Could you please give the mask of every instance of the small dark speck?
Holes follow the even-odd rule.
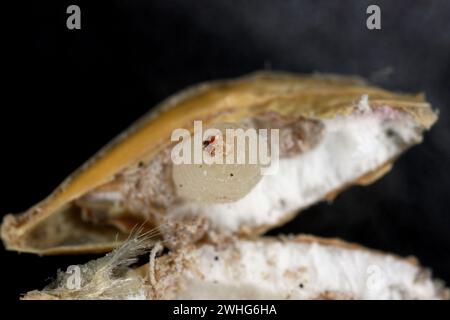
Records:
[[[144,165],[144,162],[140,161],[138,164],[138,165],[141,169]]]
[[[235,175],[232,173],[230,173],[230,176],[233,177]]]
[[[391,129],[387,129],[389,130],[386,130],[386,135],[389,137],[393,137],[395,135],[395,131]]]
[[[179,187],[183,187],[182,183],[181,185],[180,183]]]
[[[219,259],[218,255],[217,257],[216,255],[214,258],[215,261],[218,261]]]
[[[301,288],[305,287],[304,286],[303,283],[300,283],[299,286]]]

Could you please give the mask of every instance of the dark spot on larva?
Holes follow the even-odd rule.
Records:
[[[395,131],[392,129],[388,129],[386,130],[386,134],[388,137],[392,137],[396,135]]]
[[[233,177],[235,175],[232,173],[230,173],[230,176]]]
[[[216,255],[214,258],[215,261],[218,261],[219,259],[218,255],[217,257]]]
[[[210,137],[204,141],[203,142],[203,146],[204,148],[208,146],[212,143],[214,143],[214,142],[216,138],[215,136],[212,136]]]
[[[304,286],[303,283],[300,283],[299,286],[301,288],[305,287]]]

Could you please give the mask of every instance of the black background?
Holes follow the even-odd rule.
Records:
[[[1,131],[1,189],[0,213],[21,212],[46,196],[69,174],[112,138],[159,101],[188,85],[207,80],[237,76],[260,69],[286,70],[304,73],[319,72],[361,75],[389,89],[404,91],[424,91],[434,107],[440,109],[440,120],[427,135],[423,144],[408,151],[387,176],[369,187],[355,187],[339,196],[332,204],[319,204],[305,211],[298,218],[270,234],[294,232],[336,237],[404,255],[415,255],[439,277],[450,283],[450,171],[450,1],[440,1],[232,1],[228,0],[212,1],[83,1],[32,1],[2,6],[2,51],[7,55],[2,60],[3,69],[2,102],[0,109]],[[89,260],[93,256],[43,257],[2,251],[0,260],[3,271],[1,294],[13,299],[29,290],[43,287],[59,268]],[[366,9],[369,4],[379,4],[382,12],[382,30],[369,31],[366,27]],[[66,7],[77,3],[81,8],[82,30],[67,30],[66,25]]]

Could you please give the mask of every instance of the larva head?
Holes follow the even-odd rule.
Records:
[[[182,142],[190,144],[187,148],[191,149],[191,163],[173,164],[173,179],[178,195],[184,198],[201,202],[232,202],[244,197],[261,180],[261,167],[257,158],[252,158],[249,151],[256,139],[249,138],[243,143],[239,143],[237,136],[244,131],[238,125],[231,123],[221,123],[212,126],[203,132],[195,132],[193,138]],[[196,148],[195,141],[201,142],[201,146]],[[256,129],[249,129],[254,131],[257,137]],[[195,159],[197,151],[197,162]]]

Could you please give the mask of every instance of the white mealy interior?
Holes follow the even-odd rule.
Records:
[[[448,291],[441,282],[433,280],[430,272],[409,260],[341,243],[336,243],[309,237],[293,239],[269,239],[255,241],[239,240],[223,248],[207,244],[183,249],[155,259],[156,252],[154,247],[150,255],[150,262],[141,269],[145,268],[145,273],[135,271],[130,269],[119,277],[113,276],[113,271],[119,264],[123,267],[133,262],[135,254],[140,255],[132,248],[141,244],[134,237],[107,256],[80,266],[82,281],[80,288],[73,289],[68,287],[72,272],[60,272],[56,283],[41,291],[32,291],[27,294],[26,299],[46,299],[50,298],[65,299],[448,299]]]
[[[309,206],[323,198],[326,194],[335,190],[382,165],[405,149],[406,146],[421,141],[421,136],[413,119],[405,114],[386,109],[376,112],[362,108],[355,114],[347,117],[339,116],[333,119],[323,121],[325,125],[324,137],[317,147],[291,158],[280,158],[278,171],[273,175],[264,176],[254,189],[243,198],[233,203],[225,203],[213,204],[188,201],[168,209],[169,216],[174,218],[184,216],[197,216],[206,217],[212,225],[223,232],[232,232],[237,231],[241,228],[277,223],[292,211]],[[392,136],[387,134],[387,130],[396,131]]]
[[[189,253],[192,263],[189,268],[176,275],[168,275],[168,277],[176,277],[176,283],[182,285],[167,294],[166,298],[189,299],[322,299],[326,298],[343,299],[433,299],[440,298],[441,291],[432,280],[430,276],[413,263],[391,256],[358,249],[348,249],[335,246],[312,243],[269,241],[240,241],[224,250],[218,250],[209,245],[205,245]]]

